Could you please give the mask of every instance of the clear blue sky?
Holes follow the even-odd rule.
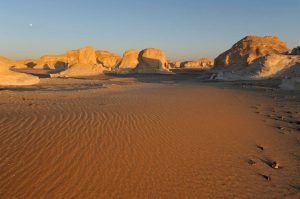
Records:
[[[149,47],[155,47],[164,50],[170,59],[190,60],[205,57],[214,57],[230,47],[237,41],[246,35],[252,34],[263,35],[277,35],[291,47],[300,45],[300,0],[163,0],[38,0],[1,0],[0,5],[1,9],[0,16],[1,27],[0,32],[0,54],[14,59],[29,58],[36,58],[45,54],[55,54],[62,53],[68,50],[91,45],[98,49],[107,50],[121,54],[127,49],[143,49]]]

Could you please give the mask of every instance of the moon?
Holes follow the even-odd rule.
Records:
[[[30,22],[29,27],[33,27],[33,24],[31,23]]]

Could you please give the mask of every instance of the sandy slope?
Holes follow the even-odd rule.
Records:
[[[148,84],[137,84],[132,86],[114,87],[107,89],[101,89],[61,92],[47,91],[43,92],[31,91],[22,92],[14,91],[0,91],[0,198],[235,198],[280,198],[287,196],[294,198],[300,197],[300,138],[296,129],[283,134],[276,127],[276,122],[264,116],[275,103],[272,99],[243,92],[218,88],[187,84],[168,85]],[[283,168],[276,170],[267,165],[272,160],[278,161]],[[271,181],[267,181],[262,175],[271,175]],[[249,160],[256,161],[255,165],[249,164]],[[263,145],[264,151],[258,148]],[[294,107],[295,112],[300,110]]]

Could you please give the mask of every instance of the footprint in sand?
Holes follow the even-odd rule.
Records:
[[[271,175],[266,175],[259,173],[257,174],[265,179],[265,180],[270,181],[271,181]]]
[[[262,151],[266,148],[265,147],[261,145],[256,145],[256,147]]]

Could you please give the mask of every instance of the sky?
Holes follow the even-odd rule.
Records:
[[[247,35],[275,35],[287,43],[290,48],[300,45],[300,0],[148,0],[36,0],[0,0],[1,11],[0,16],[0,55],[13,59],[36,58],[48,54],[61,54],[69,50],[88,46],[92,46],[100,50],[107,50],[122,55],[125,50],[132,49],[143,49],[151,47],[162,49],[171,60],[193,60],[205,57],[213,58],[229,48],[235,43]]]

